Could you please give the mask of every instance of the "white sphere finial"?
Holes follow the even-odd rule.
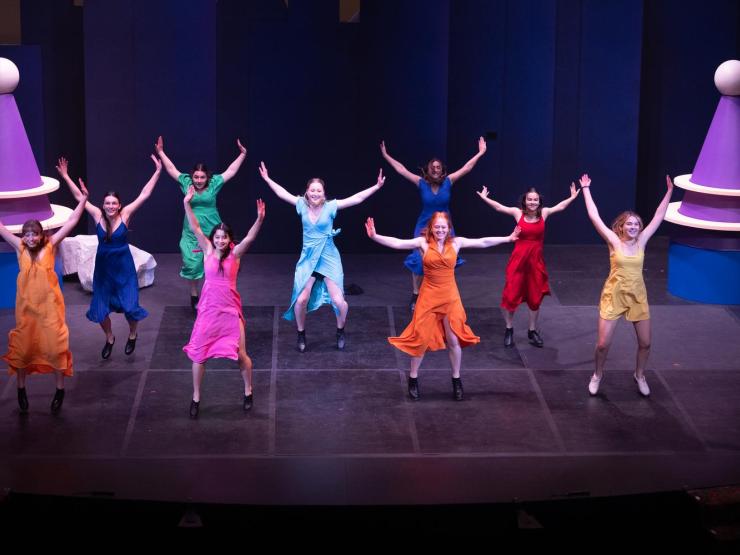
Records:
[[[731,96],[740,96],[740,60],[729,60],[722,63],[717,69],[714,76],[714,81],[717,88],[722,95]]]
[[[8,94],[13,92],[16,88],[19,82],[19,71],[16,65],[9,59],[0,57],[0,94]]]

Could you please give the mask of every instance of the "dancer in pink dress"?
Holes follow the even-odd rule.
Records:
[[[189,342],[183,349],[192,362],[193,386],[193,395],[190,408],[190,418],[198,418],[200,399],[200,388],[204,374],[206,361],[211,358],[227,358],[239,361],[239,366],[244,382],[243,410],[248,412],[253,404],[252,381],[252,362],[246,351],[245,328],[240,295],[235,287],[241,257],[257,236],[265,216],[265,205],[261,199],[257,199],[257,219],[244,239],[234,246],[231,228],[223,223],[214,226],[208,238],[204,235],[190,205],[195,189],[191,186],[184,199],[185,212],[190,226],[204,254],[205,280],[198,305],[197,316]]]

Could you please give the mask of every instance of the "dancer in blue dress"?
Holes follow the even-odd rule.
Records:
[[[445,212],[450,215],[449,205],[453,183],[471,171],[479,159],[486,151],[486,143],[484,137],[479,137],[477,153],[457,171],[447,175],[445,166],[439,158],[432,158],[427,164],[425,168],[421,168],[421,175],[413,174],[402,164],[388,154],[384,141],[380,145],[382,155],[395,171],[418,187],[422,203],[422,210],[417,220],[414,231],[414,237],[420,236],[424,232],[432,214],[436,212]],[[412,280],[413,294],[410,304],[410,308],[413,313],[423,275],[422,258],[419,250],[414,250],[406,259],[404,264],[412,273]],[[457,259],[457,266],[465,262],[461,259]]]
[[[127,356],[134,352],[136,343],[138,322],[148,315],[147,311],[138,305],[138,280],[127,237],[129,221],[138,208],[149,198],[160,176],[162,164],[157,157],[151,156],[155,166],[155,171],[136,199],[126,206],[122,206],[118,193],[111,191],[105,194],[102,209],[88,202],[85,206],[86,210],[95,220],[98,242],[93,279],[93,295],[89,309],[86,315],[88,319],[100,325],[106,336],[106,341],[101,353],[103,359],[109,358],[116,339],[112,332],[110,312],[123,312],[129,325],[129,335],[124,351]],[[82,193],[69,176],[67,159],[59,158],[57,169],[78,201],[82,198]]]
[[[287,190],[270,178],[264,162],[260,164],[260,175],[280,199],[296,206],[296,210],[302,221],[303,231],[303,244],[300,258],[296,266],[293,290],[290,306],[283,316],[287,320],[296,320],[298,339],[297,347],[300,352],[305,352],[307,346],[305,332],[305,323],[306,313],[317,309],[324,304],[331,304],[336,315],[337,327],[336,337],[338,349],[343,350],[346,342],[344,330],[348,309],[348,305],[344,298],[343,273],[341,259],[333,239],[340,231],[332,228],[334,219],[338,210],[359,204],[376,192],[383,186],[385,179],[380,169],[375,185],[344,199],[326,200],[323,180],[316,178],[309,179],[304,195],[291,195]]]

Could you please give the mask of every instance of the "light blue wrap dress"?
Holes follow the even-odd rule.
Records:
[[[308,206],[303,196],[299,196],[296,206],[296,210],[302,221],[303,231],[303,244],[301,254],[295,270],[293,291],[290,306],[283,316],[287,321],[295,320],[294,307],[298,295],[303,291],[309,278],[316,272],[333,281],[342,292],[343,290],[343,271],[340,254],[335,245],[333,238],[342,230],[333,228],[333,222],[337,212],[337,200],[325,202],[315,224],[310,219]],[[323,279],[317,279],[313,285],[307,307],[308,312],[316,310],[324,304],[331,304],[336,314],[339,315],[339,309],[332,302],[327,288]]]

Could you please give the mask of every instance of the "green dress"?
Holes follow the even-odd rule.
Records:
[[[204,234],[208,237],[212,230],[217,224],[222,222],[216,206],[216,197],[225,182],[221,174],[213,174],[207,187],[201,192],[195,192],[190,204]],[[203,253],[199,246],[196,238],[191,229],[186,216],[185,215],[181,239],[179,245],[183,260],[180,276],[189,280],[204,278]],[[178,179],[183,194],[187,194],[188,189],[192,184],[192,177],[188,174],[181,174]]]

